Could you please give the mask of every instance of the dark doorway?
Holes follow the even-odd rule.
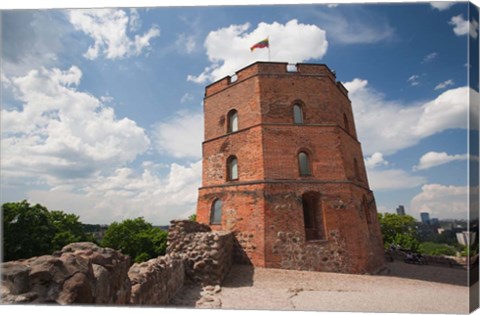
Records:
[[[302,195],[302,202],[304,219],[304,223],[306,240],[317,240],[325,238],[323,223],[323,217],[319,195],[318,193],[314,192],[307,192]]]

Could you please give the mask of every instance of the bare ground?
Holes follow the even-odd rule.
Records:
[[[186,286],[173,302],[174,306],[205,308],[275,310],[303,310],[330,311],[398,313],[468,313],[468,298],[467,273],[466,269],[418,265],[410,265],[398,261],[387,264],[389,275],[356,275],[332,273],[259,268],[235,264],[220,288],[191,286]]]

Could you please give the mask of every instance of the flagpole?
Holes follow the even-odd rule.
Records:
[[[268,61],[270,62],[271,61],[270,54],[270,45],[269,36],[267,36],[268,46]]]

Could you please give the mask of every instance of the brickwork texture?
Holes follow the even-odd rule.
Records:
[[[324,64],[299,64],[288,68],[286,63],[258,62],[237,71],[236,76],[222,79],[206,87],[204,104],[205,138],[203,145],[203,176],[197,204],[197,221],[210,226],[212,230],[232,232],[234,236],[234,257],[237,262],[244,262],[263,267],[355,273],[372,273],[384,266],[383,248],[374,196],[369,186],[360,143],[357,137],[352,109],[347,90],[335,78],[335,74]],[[221,221],[212,221],[215,201],[221,201]],[[229,178],[229,162],[236,158],[238,178]],[[229,114],[235,110],[238,118],[238,129],[231,131]],[[301,171],[299,153],[306,154],[308,171]],[[301,121],[294,120],[294,105],[301,108]]]

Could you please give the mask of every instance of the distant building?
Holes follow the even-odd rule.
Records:
[[[475,239],[475,232],[463,231],[459,233],[456,233],[457,240],[459,244],[466,246],[469,246],[470,242],[471,239]]]
[[[397,214],[403,216],[405,215],[405,209],[403,205],[399,205],[396,209]]]
[[[428,225],[430,224],[430,218],[429,213],[425,212],[421,212],[420,214],[421,220],[422,223]]]
[[[430,220],[430,224],[433,225],[439,225],[439,219],[437,218],[431,218]]]

